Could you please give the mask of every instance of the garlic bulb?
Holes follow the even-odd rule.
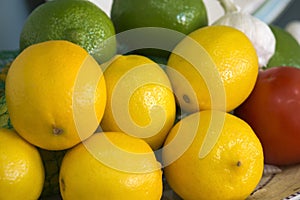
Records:
[[[234,4],[231,0],[218,0],[221,4],[225,11],[224,16],[220,17],[217,21],[212,24],[215,25],[225,25],[230,26],[236,28],[244,33],[249,38],[253,45],[256,50],[259,62],[259,67],[261,68],[267,65],[268,62],[275,52],[276,40],[274,35],[272,31],[268,25],[264,22],[248,13],[241,12],[239,7]]]

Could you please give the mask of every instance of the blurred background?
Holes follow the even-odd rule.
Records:
[[[288,23],[294,20],[300,20],[300,1],[298,0],[293,0],[283,12],[277,17],[273,23],[274,24],[284,28]]]
[[[19,36],[23,25],[26,19],[30,12],[40,4],[46,2],[43,0],[1,0],[0,3],[0,50],[14,50],[18,49],[19,43]],[[290,1],[288,0],[281,0],[277,1],[265,1],[273,4],[270,6],[261,10],[259,14],[262,18],[265,18],[267,22],[285,28],[289,22],[296,20],[300,20],[300,14],[299,10],[300,6],[300,0],[294,0]],[[107,13],[109,13],[109,5],[108,5],[110,1],[106,0],[90,0],[92,1],[96,1],[96,4],[106,6],[102,8],[104,8]],[[281,11],[283,7],[281,4],[285,2],[286,7],[278,16],[278,12],[279,11],[275,12],[276,9]]]

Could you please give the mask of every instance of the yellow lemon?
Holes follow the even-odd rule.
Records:
[[[142,139],[132,137],[126,134],[119,132],[106,132],[104,133],[96,133],[85,141],[69,150],[63,160],[60,173],[60,188],[63,199],[68,200],[80,200],[84,199],[95,200],[101,199],[110,200],[117,200],[121,199],[126,200],[142,199],[153,200],[160,200],[162,193],[162,172],[160,163],[157,160],[150,146]]]
[[[0,195],[0,199],[11,200],[17,200],[21,199],[28,200],[34,200],[38,199],[42,191],[43,186],[44,182],[44,170],[42,161],[39,153],[36,147],[32,145],[19,136],[16,132],[10,129],[0,129]]]
[[[106,90],[105,81],[100,67],[96,61],[82,47],[67,41],[57,41],[53,40],[32,45],[27,48],[15,59],[10,68],[6,80],[6,96],[7,106],[13,126],[19,134],[31,143],[39,147],[50,150],[60,150],[69,148],[90,136],[97,129],[104,112],[106,101]]]
[[[199,29],[191,33],[176,46],[168,61],[167,73],[171,80],[174,92],[182,109],[188,112],[194,112],[200,110],[215,109],[231,111],[243,102],[249,95],[253,89],[258,73],[258,58],[254,47],[251,42],[244,33],[234,28],[226,26],[208,26]],[[216,101],[218,98],[219,100],[213,105],[212,101]]]
[[[138,138],[142,138],[155,150],[161,147],[169,130],[173,125],[176,113],[175,99],[172,91],[170,82],[165,72],[160,67],[160,66],[151,60],[143,56],[135,55],[127,55],[129,56],[118,55],[104,66],[103,67],[104,75],[107,85],[107,104],[103,119],[101,122],[101,128],[105,131],[119,131],[127,133]]]
[[[256,187],[262,177],[264,164],[262,147],[260,142],[253,131],[247,123],[240,119],[228,113],[221,111],[206,110],[206,111],[197,112],[188,116],[177,123],[172,129],[166,140],[162,153],[164,166],[164,173],[167,181],[174,191],[185,200],[228,199],[236,199],[237,200],[246,199]]]

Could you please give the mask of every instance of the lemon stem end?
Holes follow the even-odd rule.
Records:
[[[59,128],[55,127],[53,127],[52,131],[54,135],[61,135],[63,132],[63,130]]]

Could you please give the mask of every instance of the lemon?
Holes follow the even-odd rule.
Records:
[[[119,131],[124,132],[136,137],[144,139],[152,148],[156,150],[162,145],[169,130],[173,125],[176,114],[176,110],[175,99],[172,91],[170,82],[165,72],[160,67],[160,66],[151,60],[143,56],[137,55],[119,55],[104,65],[102,65],[107,86],[107,104],[101,124],[101,128],[105,131]]]
[[[51,40],[67,40],[79,45],[89,52],[97,61],[101,63],[111,58],[115,54],[116,50],[115,30],[112,22],[105,12],[91,2],[84,0],[56,0],[52,1],[47,1],[36,8],[30,13],[23,26],[20,37],[20,49],[22,50],[31,45],[41,42]]]
[[[243,102],[249,95],[253,89],[258,75],[258,58],[255,49],[250,41],[244,33],[234,28],[226,26],[217,25],[215,26],[209,26],[201,28],[191,33],[176,46],[168,61],[168,66],[166,70],[172,84],[174,92],[182,109],[188,112],[194,112],[199,110],[214,109],[231,111]]]
[[[162,195],[162,174],[161,167],[149,145],[141,139],[132,137],[120,132],[107,132],[103,133],[96,133],[85,141],[69,150],[63,160],[60,173],[60,188],[63,199],[78,200],[86,199],[93,200],[101,199],[110,200],[117,200],[121,199],[126,200],[142,199],[153,200],[159,200]]]
[[[41,193],[43,187],[44,181],[44,170],[42,161],[39,153],[37,149],[32,145],[20,137],[15,131],[7,129],[0,129],[0,195],[0,199],[11,200],[17,200],[21,199],[28,200],[34,200],[38,199]]]
[[[262,176],[264,164],[262,147],[260,142],[251,128],[246,122],[230,114],[220,111],[215,111],[207,110],[205,111],[197,112],[188,116],[177,123],[172,129],[166,140],[163,150],[164,173],[167,181],[172,189],[185,200],[228,199],[246,199],[256,187]]]
[[[40,198],[48,197],[59,194],[59,186],[58,177],[60,165],[62,159],[66,151],[51,151],[45,150],[38,148],[44,166],[45,176],[43,189]],[[18,51],[6,51],[4,52],[0,52],[0,78],[1,82],[5,83],[7,73],[11,63],[19,53]],[[5,94],[0,95],[0,127],[3,128],[11,129],[13,128],[10,122],[9,114],[7,110]],[[3,84],[3,94],[4,92],[5,84]]]
[[[104,78],[100,67],[96,61],[82,47],[67,41],[52,40],[32,45],[24,50],[13,62],[8,72],[6,80],[6,100],[8,110],[12,124],[16,131],[29,142],[44,149],[51,150],[61,150],[69,148],[75,145],[90,136],[97,128],[103,115],[106,103],[106,87]]]

